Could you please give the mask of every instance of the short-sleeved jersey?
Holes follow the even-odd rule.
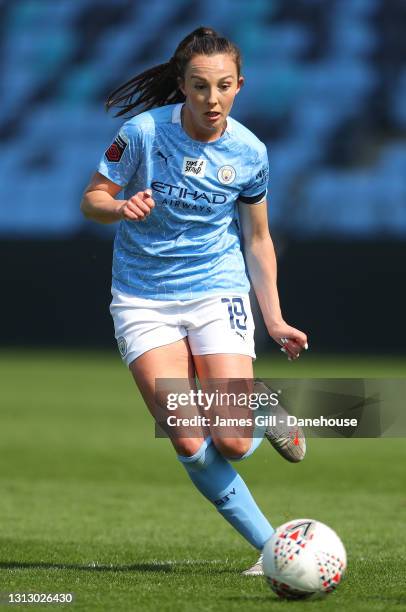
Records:
[[[181,126],[181,104],[162,106],[145,112],[127,121],[120,129],[114,141],[105,153],[98,167],[100,173],[124,188],[125,199],[150,187],[156,206],[143,222],[120,221],[114,243],[112,284],[114,288],[140,297],[161,300],[185,300],[227,292],[246,293],[250,289],[240,244],[237,200],[250,206],[263,201],[267,193],[268,165],[266,147],[253,133],[231,117],[227,117],[227,127],[221,137],[211,142],[203,142],[192,139]]]

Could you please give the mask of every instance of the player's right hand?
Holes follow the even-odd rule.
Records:
[[[155,203],[152,197],[152,192],[150,188],[137,193],[126,201],[119,207],[118,212],[121,219],[133,221],[144,221],[151,212],[155,205]]]

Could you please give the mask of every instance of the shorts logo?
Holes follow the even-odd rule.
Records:
[[[125,338],[121,336],[117,340],[118,348],[121,355],[124,358],[127,353],[127,343]]]
[[[217,175],[220,182],[221,183],[227,185],[231,184],[235,179],[236,177],[236,172],[234,168],[233,167],[229,165],[225,165],[220,168]]]
[[[196,159],[185,157],[184,156],[182,170],[182,174],[188,176],[197,176],[203,178],[205,175],[207,160],[203,159]]]
[[[244,335],[245,334],[237,330],[235,330],[236,335],[240,336],[245,342],[246,340],[246,336]]]
[[[105,155],[108,161],[116,163],[120,161],[123,154],[125,150],[128,145],[128,140],[124,134],[125,133],[119,133],[113,142],[107,150],[106,149]]]

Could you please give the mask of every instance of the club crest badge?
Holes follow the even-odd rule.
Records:
[[[120,353],[122,357],[126,357],[125,356],[127,352],[127,343],[125,338],[121,336],[117,340],[118,348]]]
[[[225,165],[220,168],[217,175],[220,182],[221,183],[225,185],[229,185],[230,184],[235,180],[236,176],[236,172],[234,168],[230,165]]]

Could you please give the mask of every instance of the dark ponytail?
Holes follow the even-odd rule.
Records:
[[[115,106],[120,109],[115,116],[120,116],[130,112],[137,107],[142,107],[138,113],[156,107],[185,101],[185,97],[179,88],[178,77],[183,78],[187,64],[194,55],[212,55],[222,53],[231,54],[236,62],[238,76],[240,76],[241,66],[241,58],[239,49],[235,44],[218,34],[213,29],[205,27],[199,27],[183,39],[178,46],[172,58],[167,62],[153,67],[134,77],[119,87],[110,94],[105,105],[107,110]]]

